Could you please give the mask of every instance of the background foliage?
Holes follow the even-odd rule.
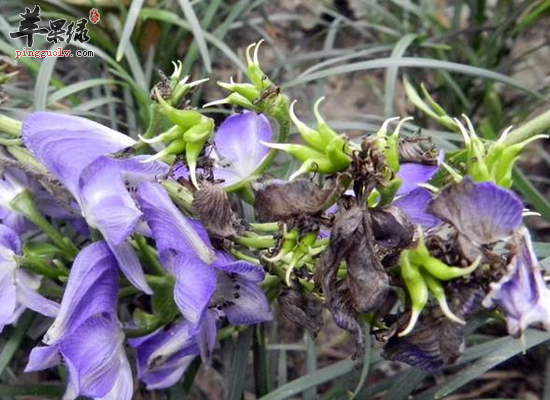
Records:
[[[422,84],[450,115],[468,114],[485,138],[492,138],[510,124],[518,125],[549,107],[550,50],[548,46],[549,0],[464,0],[318,1],[294,0],[271,2],[264,0],[155,1],[137,0],[122,2],[89,2],[100,10],[101,22],[89,25],[91,41],[79,46],[96,52],[93,58],[18,59],[22,68],[18,75],[1,87],[4,99],[0,111],[21,118],[30,111],[49,109],[92,118],[135,137],[146,130],[149,122],[149,90],[159,78],[158,70],[172,72],[172,61],[183,60],[185,71],[195,80],[209,76],[211,81],[193,95],[193,104],[201,104],[222,97],[214,82],[243,74],[243,50],[248,44],[262,38],[266,40],[261,53],[264,70],[290,97],[298,99],[300,115],[307,120],[315,98],[326,95],[323,111],[335,128],[358,135],[372,133],[386,117],[416,113],[404,95],[402,78],[406,75],[415,88]],[[296,331],[283,319],[224,339],[212,369],[191,368],[185,380],[167,392],[138,392],[135,399],[245,399],[279,400],[292,398],[313,399],[427,399],[550,398],[550,334],[529,330],[523,341],[507,337],[501,323],[485,317],[469,325],[468,349],[459,363],[434,376],[381,360],[377,347],[366,346],[367,351],[360,360],[351,360],[346,336],[329,323],[315,341]],[[29,348],[43,330],[42,320],[25,314],[16,327],[6,329],[0,338],[0,398],[59,398],[64,389],[55,373],[22,374]],[[537,143],[528,153],[522,169],[515,170],[515,188],[542,217],[529,219],[536,239],[536,249],[544,267],[550,268],[550,211],[548,170],[550,159],[548,143]],[[36,2],[3,0],[0,15],[0,51],[11,57],[24,45],[9,38],[25,5],[41,4],[43,20],[87,17],[90,7],[85,1],[52,0]],[[434,125],[418,112],[414,121],[405,128],[414,133],[422,125],[442,148],[452,149],[461,138]],[[292,169],[290,161],[281,158],[279,172],[282,176]],[[37,38],[34,48],[47,49],[50,44]],[[228,114],[228,109],[211,109],[213,116]]]

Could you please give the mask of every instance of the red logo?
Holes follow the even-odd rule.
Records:
[[[100,15],[97,9],[93,8],[92,8],[90,12],[90,21],[94,24],[96,24],[100,19]]]

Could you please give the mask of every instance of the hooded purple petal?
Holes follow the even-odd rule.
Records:
[[[19,303],[25,307],[41,314],[52,318],[58,315],[60,308],[59,304],[44,297],[28,286],[24,282],[24,275],[29,273],[20,270],[16,272],[17,286],[17,299]]]
[[[124,338],[118,322],[102,317],[92,317],[85,322],[71,335],[65,338],[59,345],[60,352],[69,369],[70,381],[65,398],[76,398],[76,394],[95,398],[129,400],[132,398],[132,382],[130,368],[124,350],[123,344]]]
[[[515,230],[522,224],[523,205],[513,192],[502,188],[490,182],[475,183],[469,178],[465,178],[459,183],[450,185],[443,189],[431,202],[428,208],[429,212],[452,225],[462,234],[478,245],[492,243],[510,237]]]
[[[228,170],[237,175],[242,179],[249,177],[261,163],[270,150],[267,147],[261,144],[260,141],[268,142],[272,140],[273,133],[268,119],[262,114],[258,114],[254,112],[247,111],[241,114],[236,114],[229,117],[225,120],[217,130],[214,142],[216,150],[222,165],[227,166]],[[220,180],[221,176],[215,175]]]
[[[178,322],[168,329],[160,329],[146,337],[129,340],[130,345],[137,349],[138,378],[146,383],[149,390],[167,388],[179,381],[186,369],[199,352],[197,347],[195,334],[187,322]]]
[[[397,175],[403,182],[396,195],[404,195],[418,188],[419,184],[427,183],[438,172],[441,163],[444,159],[444,153],[442,150],[439,154],[437,165],[429,165],[418,163],[405,163],[401,164]]]
[[[97,158],[102,155],[119,151],[134,144],[134,140],[129,137],[90,120],[84,118],[68,115],[46,112],[38,112],[29,115],[23,123],[22,133],[24,142],[27,148],[75,195],[79,177],[84,168]]]
[[[505,312],[508,331],[512,336],[520,336],[527,327],[532,326],[540,327],[546,330],[550,330],[550,293],[544,281],[542,271],[533,250],[530,236],[526,228],[522,228],[518,233],[519,240],[517,253],[510,262],[507,275],[498,282],[491,284],[491,291],[483,302],[484,306],[489,307],[495,303]]]
[[[212,301],[213,305],[222,311],[227,317],[232,324],[241,325],[254,324],[271,320],[272,319],[271,308],[264,293],[258,285],[265,278],[265,273],[262,267],[245,261],[235,261],[227,254],[222,252],[218,252],[218,259],[214,265],[218,270],[216,293]]]
[[[83,249],[78,255],[72,267],[58,316],[44,337],[44,344],[54,344],[60,342],[63,338],[75,331],[87,320],[95,315],[105,315],[112,319],[116,319],[116,305],[118,285],[117,266],[115,259],[105,242],[96,242]]]
[[[144,273],[141,264],[135,251],[131,244],[125,241],[124,243],[117,245],[109,243],[109,247],[117,262],[120,269],[128,280],[138,289],[147,294],[153,294],[152,290],[146,281]]]
[[[29,360],[25,368],[24,372],[29,372],[38,371],[51,368],[60,364],[61,359],[60,358],[58,346],[54,345],[55,346],[38,346],[33,348],[29,356]]]
[[[210,243],[206,231],[202,225],[184,216],[180,210],[173,204],[168,195],[161,185],[152,183],[142,183],[138,189],[138,202],[147,222],[153,233],[161,258],[165,257],[166,252],[172,250],[186,254],[193,258],[197,257],[205,263],[210,264],[214,261],[215,257],[214,253],[210,247]],[[171,267],[164,265],[169,269]]]
[[[176,278],[176,282],[174,294],[174,299],[184,318],[194,325],[198,324],[201,320],[208,306],[216,288],[216,273],[213,267],[207,265],[196,258],[184,253],[177,255],[174,261],[174,273]]]
[[[427,190],[422,188],[418,188],[405,195],[400,197],[392,203],[394,205],[401,209],[408,217],[413,224],[422,226],[424,229],[428,229],[442,223],[439,219],[427,211],[427,207],[433,195]]]

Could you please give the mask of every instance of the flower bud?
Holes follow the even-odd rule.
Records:
[[[158,89],[155,89],[156,98],[164,115],[169,118],[172,123],[181,127],[185,129],[193,126],[199,123],[203,117],[201,113],[193,110],[183,110],[177,109],[169,105],[162,97],[158,91]]]

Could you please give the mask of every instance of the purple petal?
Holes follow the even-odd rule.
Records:
[[[206,231],[202,225],[185,217],[177,207],[173,204],[168,195],[161,185],[152,183],[142,183],[138,189],[138,201],[147,222],[153,233],[159,252],[163,257],[163,253],[170,249],[187,254],[193,258],[197,257],[207,264],[211,264],[216,257],[210,247],[210,243]]]
[[[522,228],[519,232],[519,246],[517,254],[512,258],[508,267],[508,272],[499,282],[491,284],[491,291],[483,302],[484,306],[489,307],[496,303],[505,312],[508,331],[513,336],[520,336],[526,328],[532,325],[544,328],[546,330],[550,330],[550,293],[544,281],[542,271],[533,250],[529,234],[526,228]]]
[[[490,182],[474,183],[470,178],[464,178],[460,183],[451,185],[443,189],[430,203],[428,211],[437,217],[451,224],[461,233],[477,244],[492,243],[509,237],[522,223],[523,204],[513,192],[502,188]]]
[[[21,255],[21,242],[19,236],[16,231],[4,225],[0,224],[0,249],[5,249],[9,250],[15,254]],[[5,253],[3,250],[0,254],[0,262],[6,260],[2,257]]]
[[[265,277],[265,271],[261,266],[244,261],[234,261],[229,254],[225,252],[219,251],[216,253],[217,259],[213,266],[219,270],[229,273],[238,274],[240,278],[251,282],[258,283],[262,282]]]
[[[216,288],[216,274],[214,268],[205,264],[201,261],[194,257],[190,257],[186,254],[179,254],[174,261],[174,270],[176,278],[176,282],[174,294],[175,301],[183,316],[191,323],[195,325],[199,323],[208,306]]]
[[[84,216],[90,225],[99,229],[108,242],[119,245],[131,234],[142,215],[126,188],[120,165],[113,160],[106,157],[100,157],[83,171],[79,186],[79,194]]]
[[[199,347],[202,360],[205,364],[210,365],[211,363],[212,355],[215,345],[217,337],[217,325],[219,318],[219,313],[215,310],[207,310],[202,319],[197,336],[198,347]]]
[[[132,377],[124,352],[123,343],[124,337],[120,329],[119,323],[102,317],[92,317],[85,322],[71,335],[63,340],[58,347],[69,370],[72,388],[67,391],[88,397],[101,398],[108,395],[113,399],[111,391],[115,389],[121,392],[116,398],[122,400],[131,400],[132,390],[128,390],[127,380]]]
[[[178,322],[169,329],[160,329],[146,337],[129,340],[130,345],[137,349],[138,375],[141,380],[146,383],[149,390],[166,388],[171,386],[177,382],[182,376],[188,366],[198,353],[195,336],[188,322]]]
[[[229,117],[224,121],[218,129],[214,141],[216,150],[220,158],[230,163],[230,168],[242,178],[249,177],[261,163],[270,150],[267,147],[261,144],[260,141],[268,142],[272,140],[273,133],[268,119],[262,114],[258,114],[254,112],[247,111],[241,114],[236,114]]]
[[[125,241],[124,243],[117,245],[109,243],[109,247],[117,262],[118,266],[130,283],[143,292],[150,295],[154,292],[147,283],[145,277],[141,264],[135,251],[131,244]]]
[[[219,273],[217,289],[213,302],[216,306],[221,307],[231,324],[242,325],[254,324],[271,320],[272,318],[271,308],[263,291],[257,284],[257,282],[251,281],[238,274],[233,274]]]
[[[96,242],[83,249],[78,255],[72,267],[58,316],[42,340],[47,344],[54,344],[59,342],[65,337],[79,328],[86,320],[95,315],[108,315],[115,320],[118,283],[118,278],[116,270],[116,261],[105,242]]]
[[[401,186],[398,190],[397,195],[401,195],[406,194],[418,188],[418,184],[426,183],[436,174],[440,167],[437,165],[427,165],[415,163],[405,163],[400,166],[398,173],[398,176],[403,182]]]
[[[431,193],[427,190],[422,188],[418,188],[405,195],[400,197],[392,203],[394,205],[403,210],[413,224],[422,226],[423,228],[428,229],[442,223],[439,219],[427,211],[427,207],[432,197]]]
[[[55,317],[58,315],[60,308],[59,304],[48,299],[39,294],[30,288],[22,282],[18,282],[17,287],[17,299],[23,306],[43,315],[51,317]],[[19,276],[19,272],[25,272],[23,271],[17,271]]]
[[[33,348],[29,356],[29,360],[25,368],[24,372],[29,372],[38,371],[51,368],[60,364],[60,358],[58,346],[54,345],[55,346],[38,346]]]
[[[83,169],[101,155],[117,152],[136,143],[129,137],[97,123],[84,118],[68,115],[45,112],[38,112],[29,115],[23,123],[22,134],[25,145],[49,170],[56,177],[76,196],[78,180]]]

